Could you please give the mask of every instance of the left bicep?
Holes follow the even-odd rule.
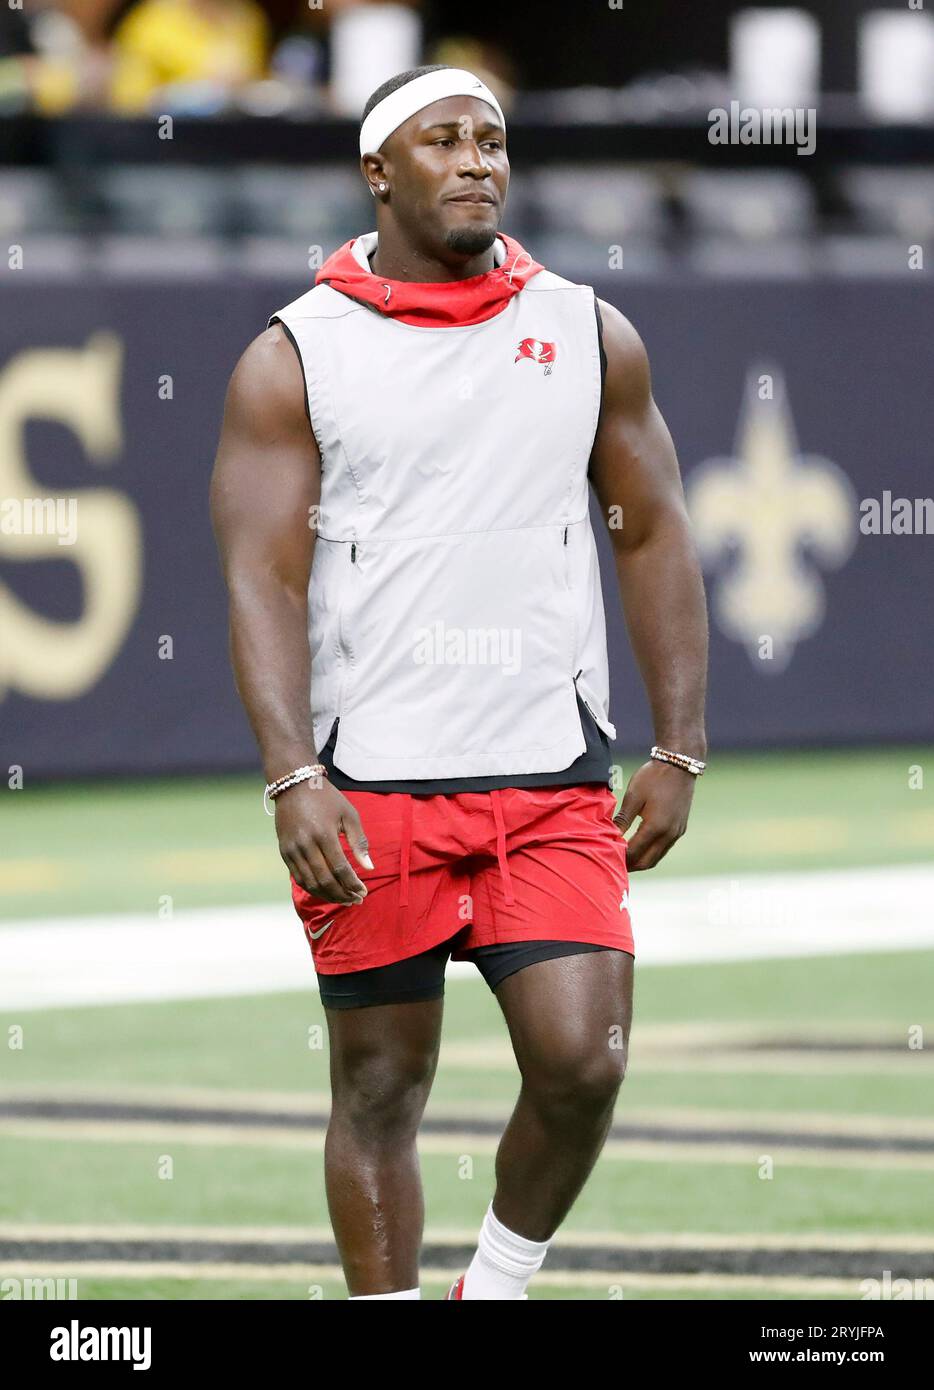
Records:
[[[637,332],[618,310],[600,300],[607,365],[602,407],[591,457],[590,478],[615,546],[627,549],[639,544],[668,512],[684,513],[684,501],[679,468],[671,435],[652,394],[648,356]]]

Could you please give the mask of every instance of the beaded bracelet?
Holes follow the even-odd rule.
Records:
[[[679,753],[653,746],[650,754],[650,758],[679,767],[694,776],[702,775],[706,767],[706,763],[689,755]]]
[[[317,776],[327,776],[327,770],[322,763],[312,765],[304,765],[266,785],[263,799],[264,809],[267,815],[273,816],[275,813],[269,809],[268,800],[273,801],[287,789]]]

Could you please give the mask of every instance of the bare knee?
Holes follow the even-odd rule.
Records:
[[[614,1047],[605,1044],[595,1048],[575,1046],[555,1047],[548,1056],[522,1066],[523,1092],[530,1097],[539,1109],[557,1117],[583,1121],[600,1117],[614,1104],[625,1075],[628,1050],[626,1046]]]
[[[351,1129],[359,1140],[380,1143],[392,1143],[415,1135],[428,1097],[434,1073],[435,1057],[412,1052],[397,1053],[367,1050],[349,1057],[345,1056],[332,1076],[332,1123]]]

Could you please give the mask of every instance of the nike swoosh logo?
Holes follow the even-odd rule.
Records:
[[[334,919],[332,919],[326,923],[317,931],[309,931],[308,934],[311,940],[317,940],[332,924],[333,926]]]

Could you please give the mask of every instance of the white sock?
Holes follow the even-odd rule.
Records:
[[[407,1300],[420,1299],[421,1295],[420,1287],[409,1290],[392,1292],[384,1294],[351,1296],[350,1301],[357,1301],[383,1299],[403,1299]]]
[[[527,1239],[509,1230],[495,1216],[491,1202],[480,1231],[478,1248],[464,1278],[463,1298],[475,1300],[517,1300],[527,1297],[525,1291],[531,1277],[542,1265],[550,1242],[538,1242]]]

